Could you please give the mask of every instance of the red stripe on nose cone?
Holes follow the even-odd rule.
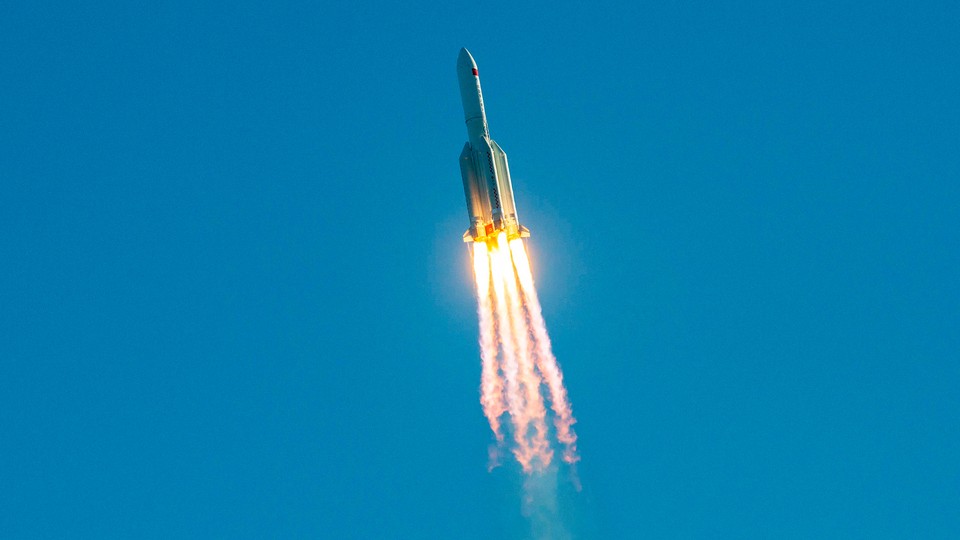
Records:
[[[478,76],[478,72],[477,68],[473,68],[472,70],[472,74],[475,76]]]

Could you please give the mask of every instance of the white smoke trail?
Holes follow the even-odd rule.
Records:
[[[527,324],[527,318],[524,313],[523,299],[519,293],[515,271],[509,260],[509,252],[502,250],[505,263],[509,265],[509,271],[503,274],[509,306],[513,337],[516,341],[516,351],[518,362],[518,372],[523,389],[526,406],[523,420],[527,426],[534,428],[529,443],[529,462],[541,470],[550,464],[553,454],[547,438],[548,432],[546,425],[546,411],[540,391],[542,380],[536,370],[531,332]],[[502,246],[506,246],[506,235],[502,234],[498,240]]]
[[[531,537],[537,540],[569,540],[572,536],[565,526],[558,505],[557,488],[558,480],[557,467],[554,465],[524,477],[523,482],[523,497],[522,512],[529,520],[531,528]]]
[[[530,459],[531,454],[527,440],[527,424],[524,419],[525,404],[519,377],[519,368],[506,295],[506,286],[502,277],[507,271],[510,264],[509,257],[504,250],[494,248],[490,258],[493,277],[493,284],[496,300],[497,328],[503,356],[502,370],[505,380],[507,408],[510,414],[514,440],[517,446],[512,450],[526,473],[531,470]]]
[[[498,349],[496,341],[492,300],[490,294],[490,262],[486,245],[482,243],[475,243],[473,256],[474,270],[477,287],[479,328],[482,366],[481,379],[481,405],[499,445],[503,440],[499,419],[505,410],[503,399],[503,386],[498,373],[499,369],[497,354]],[[495,456],[491,454],[491,464],[496,461]]]
[[[549,337],[534,284],[532,274],[522,241],[516,238],[510,242],[510,248],[516,268],[536,345],[536,360],[538,368],[546,380],[550,395],[551,407],[555,414],[554,422],[557,432],[557,439],[565,445],[563,458],[566,462],[572,464],[579,460],[576,448],[576,435],[572,427],[575,422],[563,382],[562,372],[553,354]]]
[[[491,448],[491,466],[495,465],[504,442],[502,414],[509,411],[510,433],[513,439],[510,450],[528,475],[542,473],[550,468],[554,454],[547,425],[548,414],[541,388],[545,383],[557,439],[563,446],[563,460],[572,466],[579,460],[576,447],[577,437],[572,427],[575,422],[563,383],[562,373],[554,356],[536,292],[528,259],[521,239],[508,241],[502,232],[495,243],[476,242],[474,246],[474,270],[477,286],[482,368],[481,379],[481,404],[499,445]]]

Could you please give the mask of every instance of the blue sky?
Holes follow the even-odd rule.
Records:
[[[27,1],[0,9],[0,501],[0,536],[7,538],[319,537],[324,538],[524,538],[531,530],[521,515],[517,469],[485,470],[489,432],[478,402],[479,360],[468,252],[459,239],[467,224],[457,159],[465,137],[454,66],[459,47],[468,46],[479,64],[492,135],[509,155],[520,217],[533,233],[529,246],[546,318],[579,422],[582,492],[562,492],[566,527],[579,538],[956,538],[960,532],[960,327],[960,37],[960,10],[955,3],[740,2],[551,4],[194,2],[68,4]]]

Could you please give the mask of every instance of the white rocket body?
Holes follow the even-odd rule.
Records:
[[[460,157],[460,164],[470,224],[469,228],[463,237],[465,242],[494,240],[501,231],[505,231],[509,239],[529,236],[529,231],[519,224],[506,155],[496,142],[490,139],[477,67],[472,55],[463,47],[458,56],[457,71],[468,137]]]

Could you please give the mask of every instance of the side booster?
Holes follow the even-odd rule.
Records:
[[[464,242],[494,241],[500,232],[506,232],[508,239],[529,236],[529,231],[519,224],[508,166],[507,156],[497,143],[490,138],[483,101],[477,66],[472,55],[463,47],[458,54],[457,71],[468,137],[460,156],[460,164],[470,226],[463,236]]]

